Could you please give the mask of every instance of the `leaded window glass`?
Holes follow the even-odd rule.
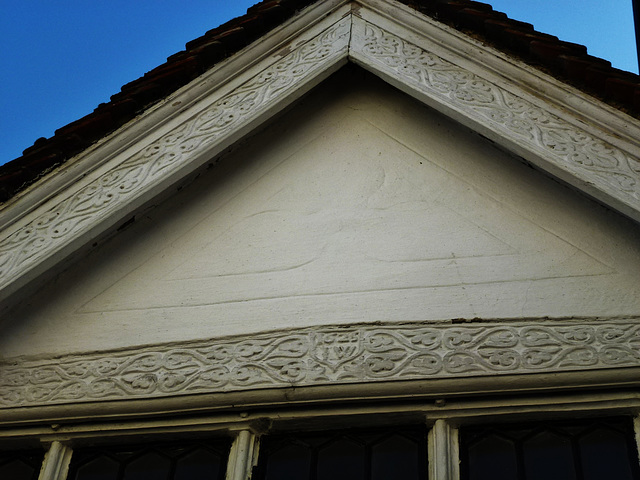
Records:
[[[37,480],[39,475],[44,455],[44,451],[40,450],[31,450],[27,451],[16,451],[0,452],[0,479],[23,480]]]
[[[224,480],[230,441],[212,442],[184,442],[177,444],[134,445],[125,447],[97,447],[74,449],[68,478],[72,480],[202,480]]]
[[[585,420],[569,422],[540,422],[528,424],[461,428],[460,434],[461,476],[464,480],[640,480],[637,452],[634,441],[632,422],[627,417],[602,420]]]
[[[274,436],[263,437],[260,453],[259,463],[254,479],[261,480],[384,480],[389,478],[411,480],[427,480],[427,463],[426,428],[399,428],[392,430],[364,431],[344,431]]]

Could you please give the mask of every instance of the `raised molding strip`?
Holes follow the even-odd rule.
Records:
[[[117,155],[83,180],[19,220],[0,237],[0,301],[7,302],[20,288],[71,256],[73,252],[111,229],[165,189],[202,165],[290,103],[349,59],[356,62],[424,102],[485,135],[536,165],[640,222],[640,165],[637,146],[616,140],[623,148],[605,140],[615,136],[615,132],[606,133],[589,127],[589,132],[576,126],[581,122],[568,114],[560,116],[558,108],[540,98],[535,104],[526,98],[526,90],[515,85],[511,90],[488,80],[479,67],[473,72],[456,64],[459,54],[451,50],[446,59],[416,44],[432,44],[436,35],[439,52],[447,42],[460,44],[462,36],[435,25],[433,20],[413,15],[410,22],[422,22],[423,32],[403,26],[401,20],[409,15],[407,8],[389,0],[359,0],[351,13],[343,4],[337,3],[333,14],[322,20],[313,18],[315,37],[308,39],[288,37],[278,54],[271,52],[262,67],[254,62],[249,78],[236,86],[198,113],[179,121],[158,138],[150,134],[128,155]],[[491,51],[469,41],[467,55],[492,55]],[[399,9],[398,18],[382,17],[374,11],[383,4],[386,9]],[[606,111],[604,107],[599,124],[606,124]]]
[[[422,323],[308,328],[297,331],[281,331],[237,337],[38,360],[12,359],[0,365],[0,408],[8,408],[129,399],[145,399],[203,393],[215,393],[272,388],[451,378],[593,370],[640,366],[640,324],[636,318],[620,321],[566,322],[535,320],[513,324],[501,322],[463,325]]]

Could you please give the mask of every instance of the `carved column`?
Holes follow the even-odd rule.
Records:
[[[458,437],[458,430],[450,425],[444,420],[441,419],[436,421],[433,427],[429,433],[428,444],[429,466],[429,478],[432,480],[459,480],[459,460]]]
[[[249,480],[252,467],[257,454],[258,438],[255,434],[248,430],[243,430],[238,433],[231,447],[228,462],[226,480]]]
[[[634,430],[636,445],[637,452],[638,456],[637,460],[640,462],[640,415],[639,415],[634,418]]]
[[[68,446],[64,445],[58,441],[54,441],[45,455],[38,480],[66,480],[68,469],[72,454],[72,449]]]

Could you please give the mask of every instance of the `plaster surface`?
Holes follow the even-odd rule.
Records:
[[[137,218],[134,224],[72,265],[26,303],[12,311],[13,321],[0,336],[1,357],[90,351],[320,325],[378,322],[447,321],[451,319],[618,318],[640,315],[640,227],[531,169],[493,144],[361,71],[347,70],[330,79],[286,114],[234,150],[215,167],[160,206]]]

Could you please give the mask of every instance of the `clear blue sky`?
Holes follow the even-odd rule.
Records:
[[[554,35],[563,40],[586,45],[589,54],[609,60],[617,68],[638,73],[638,67],[633,20],[632,0],[483,0],[492,5],[495,10],[504,12],[511,18],[532,23],[536,30]]]
[[[56,129],[91,112],[98,104],[105,102],[125,84],[164,62],[168,56],[183,49],[186,43],[227,20],[244,13],[256,0],[2,0],[0,4],[0,25],[4,42],[0,50],[0,113],[0,164],[17,157],[39,137],[51,137]],[[590,54],[609,59],[617,68],[637,72],[631,0],[488,0],[496,10],[505,12],[512,18],[533,23],[537,30],[556,35],[562,39],[587,45]]]

